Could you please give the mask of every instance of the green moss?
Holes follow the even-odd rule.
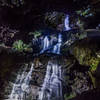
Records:
[[[95,72],[100,61],[100,58],[96,58],[92,57],[89,62],[90,67],[91,65],[90,70],[91,72]]]
[[[74,48],[74,52],[73,52],[75,57],[76,57],[80,64],[88,66],[88,61],[91,57],[91,50],[88,48],[86,48],[77,46]]]
[[[94,48],[94,50],[87,46],[81,45],[76,45],[73,50],[73,53],[74,55],[81,65],[90,66],[89,70],[92,72],[95,72],[100,61],[100,57],[97,55],[98,56],[94,56],[96,55],[96,51]]]
[[[19,41],[15,41],[13,44],[13,49],[15,49],[15,50],[20,52],[27,51],[29,49],[29,45],[25,44],[22,40],[17,40]]]
[[[100,83],[97,77],[95,76],[98,76],[98,66],[100,62],[100,51],[98,47],[98,44],[94,43],[92,45],[90,41],[92,40],[87,39],[86,38],[84,43],[84,40],[79,41],[81,42],[76,42],[76,45],[75,43],[73,47],[74,48],[70,49],[74,51],[72,52],[73,54],[76,58],[79,63],[80,64],[86,66],[88,66],[87,69],[88,67],[89,75],[93,84],[94,88],[96,88],[100,87],[100,85],[97,85]]]
[[[91,72],[88,72],[90,77],[93,84],[93,87],[96,88],[96,81],[95,76],[94,78]]]

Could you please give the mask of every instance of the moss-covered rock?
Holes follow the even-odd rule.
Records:
[[[87,66],[89,66],[89,70],[92,72],[95,72],[100,61],[100,59],[98,55],[100,53],[97,53],[99,48],[98,49],[98,44],[93,43],[92,45],[89,41],[91,40],[87,39],[84,39],[86,40],[82,40],[76,43],[73,47],[72,52],[74,56],[75,56],[79,63],[79,64]],[[83,42],[84,41],[86,42]]]
[[[99,84],[98,86],[99,82],[100,84],[99,79],[100,79],[99,77],[98,79],[99,75],[97,72],[98,72],[98,68],[100,61],[100,55],[99,57],[100,53],[99,44],[100,43],[99,38],[95,38],[97,37],[93,38],[88,38],[78,41],[75,43],[74,44],[71,48],[72,49],[70,49],[72,53],[79,63],[80,65],[87,66],[88,70],[87,69],[88,73],[89,77],[90,77],[94,88],[99,88]],[[96,77],[97,75],[98,74],[98,77]]]

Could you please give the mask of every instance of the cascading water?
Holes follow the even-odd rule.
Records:
[[[50,40],[48,36],[46,36],[44,37],[43,44],[43,48],[41,52],[39,53],[44,53],[46,51],[50,53],[60,54],[60,49],[62,42],[62,34],[58,34],[57,42],[54,46],[53,44],[53,40],[51,38]]]
[[[29,90],[30,86],[29,88],[29,82],[30,82],[33,69],[33,64],[32,64],[29,72],[26,74],[26,67],[24,70],[22,74],[21,75],[19,74],[18,73],[16,81],[13,85],[13,86],[10,96],[8,100],[26,100],[28,93],[29,95],[30,89]]]
[[[57,42],[54,46],[52,40],[52,38],[51,40],[49,35],[47,36],[48,35],[44,36],[44,38],[42,43],[42,47],[43,47],[40,53],[40,54],[46,52],[44,51],[51,53],[60,54],[60,48],[62,44],[62,34],[58,34]],[[68,31],[72,29],[71,28],[69,25],[69,15],[66,15],[66,17],[64,23],[65,27],[64,31]]]
[[[69,25],[69,15],[66,15],[66,17],[64,23],[65,27],[65,31],[71,30],[70,26]]]
[[[62,85],[61,78],[62,80],[61,66],[56,63],[54,63],[50,61],[49,60],[47,67],[46,75],[44,81],[43,85],[42,86],[41,91],[39,93],[39,99],[37,100],[63,100],[62,91]]]
[[[56,45],[55,44],[52,52],[56,54],[60,54],[60,49],[62,42],[62,35],[60,33],[58,36],[58,41]]]
[[[44,51],[48,50],[48,49],[50,46],[50,41],[48,36],[45,36],[43,42],[43,48],[41,52],[39,53],[43,53]]]
[[[57,60],[53,61],[50,60],[48,63],[46,73],[45,78],[40,91],[39,90],[38,100],[63,100],[62,87],[62,69],[61,65],[58,64]],[[31,80],[31,76],[33,71],[33,63],[32,65],[29,72],[26,73],[26,67],[24,70],[22,74],[20,76],[18,73],[16,81],[13,85],[13,87],[10,95],[8,100],[33,100],[33,98],[27,99],[29,94],[30,94],[30,86],[29,84]],[[41,54],[45,52],[49,53],[58,54],[58,55],[60,54],[60,50],[62,43],[62,34],[59,33],[57,36],[52,38],[48,35],[44,36],[44,38],[42,42],[42,49],[40,53]],[[69,25],[69,16],[67,15],[65,19],[65,31],[67,31],[71,29]]]
[[[61,82],[62,78],[62,75],[61,66],[58,65],[57,62],[53,62],[49,61],[47,67],[45,78],[40,92],[39,91],[39,96],[38,100],[63,100],[62,91],[62,80]],[[53,43],[52,39],[50,40],[46,35],[43,41],[43,48],[42,53],[47,50],[47,52],[56,54],[60,54],[60,48],[62,44],[62,34],[58,34],[57,41],[57,42],[54,46]]]

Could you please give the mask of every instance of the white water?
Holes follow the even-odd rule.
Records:
[[[42,53],[47,50],[48,50],[48,49],[50,46],[50,41],[48,37],[49,36],[45,36],[43,42],[43,48],[41,52]]]
[[[40,53],[44,53],[46,51],[50,53],[60,54],[60,49],[62,42],[62,36],[63,35],[59,34],[58,33],[57,42],[54,46],[53,44],[53,40],[48,38],[50,37],[49,36],[45,36],[43,42],[43,48]]]
[[[56,63],[54,63],[50,61],[49,60],[47,67],[45,78],[42,86],[41,91],[39,91],[39,96],[38,100],[63,100],[62,91],[62,85],[61,78],[62,80],[61,66],[60,66]],[[57,41],[58,42],[54,45],[53,46],[53,41],[51,38],[50,40],[48,36],[45,36],[44,40],[43,41],[43,48],[41,52],[42,53],[46,51],[51,53],[60,54],[60,50],[62,43],[62,34],[58,34]]]
[[[56,45],[55,44],[52,52],[56,54],[60,54],[60,48],[62,44],[62,35],[60,33],[58,36],[58,41]]]
[[[48,62],[46,74],[43,85],[42,86],[40,93],[39,91],[39,96],[38,100],[63,100],[62,95],[62,82],[61,81],[62,77],[61,70],[61,66],[60,66],[57,64],[50,62]]]
[[[30,91],[29,82],[30,82],[33,69],[33,64],[32,64],[29,72],[27,74],[26,71],[26,67],[24,70],[22,74],[21,75],[19,74],[18,73],[16,81],[13,85],[13,87],[10,95],[8,100],[26,100],[27,96],[28,93],[29,95]]]
[[[66,15],[66,17],[64,23],[65,27],[65,31],[67,31],[71,29],[69,25],[69,15]]]

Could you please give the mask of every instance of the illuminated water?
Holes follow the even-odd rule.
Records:
[[[14,84],[13,82],[13,87],[10,95],[8,100],[26,100],[27,96],[30,92],[30,88],[29,84],[30,82],[33,69],[33,64],[32,64],[29,72],[26,73],[26,68],[24,68],[24,72],[23,70],[22,74],[18,74],[16,80]]]
[[[54,63],[50,61],[49,60],[47,67],[47,69],[45,77],[44,82],[42,86],[41,91],[39,93],[39,99],[37,100],[63,100],[62,91],[62,82],[61,81],[62,77],[61,66],[60,66],[56,63]]]
[[[67,31],[71,29],[69,25],[69,15],[66,15],[66,17],[64,23],[65,27],[65,31]]]

